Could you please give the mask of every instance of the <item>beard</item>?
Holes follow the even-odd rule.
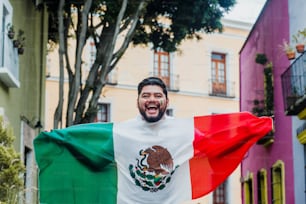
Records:
[[[158,115],[156,116],[147,116],[146,112],[145,111],[145,110],[140,108],[138,104],[138,108],[140,113],[144,119],[145,120],[150,123],[156,122],[160,120],[164,115],[166,111],[166,107],[160,107],[159,105],[158,110]]]

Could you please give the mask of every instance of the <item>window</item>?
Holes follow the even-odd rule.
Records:
[[[160,50],[158,50],[154,52],[154,76],[160,77],[163,80],[167,87],[170,87],[170,56],[169,52],[167,52]]]
[[[258,204],[268,204],[267,197],[267,173],[265,169],[263,169],[258,172],[257,176],[258,192],[257,190],[258,196]]]
[[[166,111],[166,115],[169,116],[173,116],[173,109],[172,108],[168,108]]]
[[[0,18],[1,16],[0,25],[0,80],[8,87],[18,87],[20,86],[19,79],[19,66],[17,48],[14,48],[13,43],[13,39],[8,38],[8,30],[10,25],[12,25],[12,11],[13,13],[12,7],[8,1],[6,0],[0,0]],[[16,33],[16,28],[14,28],[14,29]]]
[[[253,174],[249,174],[246,179],[245,179],[243,183],[244,187],[243,190],[244,188],[244,198],[245,202],[243,203],[247,204],[251,204],[255,203],[253,201]]]
[[[104,103],[100,103],[99,105],[98,103],[98,108],[97,115],[95,121],[96,122],[109,122],[110,120],[110,104]]]
[[[26,172],[24,175],[25,197],[26,203],[34,203],[35,196],[37,192],[36,191],[34,187],[35,179],[35,171],[34,158],[34,154],[33,150],[28,147],[25,147],[24,154],[24,163],[26,168]]]
[[[225,54],[217,53],[212,53],[211,58],[211,68],[212,86],[212,93],[215,94],[220,94],[225,95],[226,93],[226,58]]]
[[[89,38],[88,41],[89,41],[89,45],[88,50],[89,54],[87,55],[88,59],[86,60],[88,60],[86,69],[89,70],[90,70],[94,63],[96,58],[96,54],[97,50],[96,51],[95,43],[93,39],[94,38]]]
[[[285,203],[284,198],[284,163],[281,161],[277,161],[273,166],[271,170],[271,177],[272,199],[272,203],[275,204],[283,204]]]
[[[218,187],[213,193],[213,204],[225,204],[227,203],[226,198],[226,191],[227,181],[225,181],[225,182],[218,186]]]
[[[29,124],[27,119],[24,117],[22,117],[21,130],[22,134],[21,134],[22,148],[21,152],[23,152],[23,154],[22,154],[25,167],[24,182],[24,196],[25,202],[23,203],[38,203],[36,202],[37,194],[37,171],[35,162],[35,158],[33,148],[33,141],[37,134],[34,128],[31,124]]]

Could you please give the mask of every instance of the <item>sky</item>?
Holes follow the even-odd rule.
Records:
[[[235,0],[237,1],[236,5],[232,8],[230,12],[223,17],[235,20],[239,20],[247,22],[254,23],[256,20],[260,12],[266,1],[267,0]]]

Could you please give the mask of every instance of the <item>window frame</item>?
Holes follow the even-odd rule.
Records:
[[[213,204],[224,204],[228,203],[227,198],[227,190],[228,182],[226,179],[226,181],[219,185],[213,193]]]
[[[171,56],[169,52],[163,51],[162,49],[158,49],[154,51],[153,58],[153,75],[158,77],[162,79],[168,88],[169,86],[170,88],[171,78]]]
[[[272,200],[272,204],[285,204],[285,186],[284,179],[285,173],[284,166],[284,162],[280,160],[279,160],[275,162],[271,169],[271,182]]]
[[[267,192],[268,188],[267,179],[267,173],[266,169],[261,169],[257,174],[257,185],[258,183],[257,190],[258,200],[258,204],[268,204],[268,196]]]
[[[99,102],[97,106],[98,108],[97,112],[96,117],[94,121],[95,122],[110,122],[110,114],[111,112],[110,110],[111,106],[110,108],[111,104],[109,103],[105,103]],[[98,113],[99,114],[100,113],[104,113],[100,118],[106,118],[105,120],[99,119]],[[103,109],[99,109],[99,107],[105,107],[105,111],[101,111],[103,112],[99,111]]]
[[[213,52],[211,54],[211,76],[212,90],[212,94],[220,95],[226,95],[227,93],[227,65],[226,67],[227,61],[227,53]]]
[[[244,180],[243,184],[244,196],[244,203],[247,204],[254,204],[254,186],[253,177],[253,173],[249,173]]]
[[[19,60],[17,48],[14,48],[13,44],[13,40],[8,38],[7,31],[8,31],[7,27],[10,23],[12,25],[13,10],[12,6],[8,0],[0,0],[0,15],[1,19],[0,24],[0,57],[1,55],[0,62],[0,80],[8,87],[18,88],[20,87],[19,76]],[[5,13],[4,9],[6,10],[6,14],[3,13]]]

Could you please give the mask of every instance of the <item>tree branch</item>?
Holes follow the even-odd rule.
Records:
[[[120,26],[126,10],[127,6],[128,0],[123,0],[121,6],[119,13],[117,17],[116,23],[113,28],[112,30],[111,28],[112,35],[106,35],[109,36],[107,37],[112,36],[112,40],[110,42],[112,43],[107,43],[107,52],[104,53],[104,55],[100,78],[96,81],[95,87],[96,87],[93,91],[89,104],[82,122],[88,122],[92,121],[95,116],[96,115],[91,113],[97,109],[98,97],[99,99],[100,95],[103,87],[105,83],[105,79],[109,70],[109,66],[112,60],[113,51],[116,44],[118,35],[120,30]]]
[[[137,10],[132,18],[131,23],[132,21],[130,28],[127,33],[126,37],[121,46],[115,54],[114,52],[112,63],[110,67],[113,69],[128,47],[131,41],[139,19],[141,12],[145,9],[146,1],[144,0],[140,2],[138,7]],[[110,69],[109,72],[111,71]]]
[[[81,30],[77,31],[78,37],[75,59],[75,76],[72,82],[71,92],[69,96],[69,101],[68,105],[67,112],[66,126],[71,126],[73,123],[73,116],[75,105],[76,104],[80,86],[81,84],[81,75],[82,57],[82,53],[84,45],[85,45],[87,28],[88,22],[88,14],[90,10],[92,2],[92,0],[86,0],[82,12],[82,18],[81,23],[78,20],[78,24],[80,23],[81,25]]]
[[[59,75],[59,98],[57,107],[54,114],[54,120],[53,125],[55,129],[57,129],[60,122],[62,123],[62,115],[64,96],[63,98],[64,92],[63,88],[64,86],[64,61],[63,56],[65,52],[64,33],[64,28],[63,21],[64,21],[63,17],[65,0],[60,0],[58,10],[58,16],[59,22],[58,26],[59,38],[59,51],[58,49],[59,55],[59,70],[60,68]]]

